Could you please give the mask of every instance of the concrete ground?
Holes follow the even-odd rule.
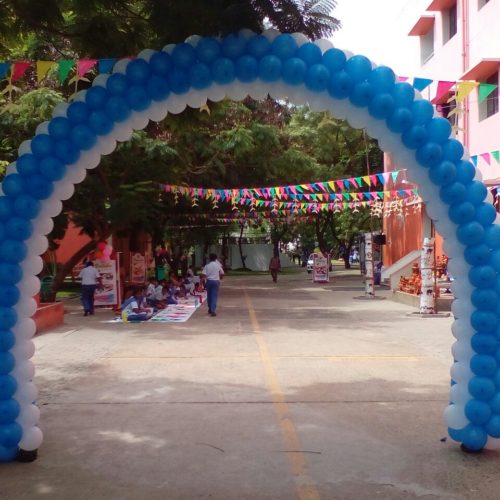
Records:
[[[44,441],[37,461],[29,464],[12,463],[0,465],[0,498],[5,499],[335,499],[467,499],[496,499],[500,497],[500,453],[486,451],[477,455],[464,454],[457,444],[447,439],[442,413],[448,401],[452,318],[421,319],[404,315],[412,309],[389,300],[373,301],[354,300],[364,290],[358,274],[337,271],[332,284],[312,284],[304,271],[297,274],[281,275],[276,286],[268,276],[227,277],[222,286],[217,318],[210,318],[203,306],[184,324],[112,324],[110,312],[100,311],[93,317],[83,318],[77,302],[70,306],[64,326],[35,338],[38,350],[35,356]]]

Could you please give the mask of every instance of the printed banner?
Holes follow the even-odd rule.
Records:
[[[329,254],[324,255],[323,253],[314,253],[313,273],[313,282],[329,282],[329,273],[330,259]]]
[[[137,252],[130,254],[130,280],[132,284],[144,284],[146,279],[146,257],[142,254]]]
[[[97,306],[110,306],[117,305],[118,301],[118,292],[117,281],[116,264],[116,260],[95,260],[94,263],[95,268],[99,271],[102,281],[102,289],[96,290],[94,304]]]

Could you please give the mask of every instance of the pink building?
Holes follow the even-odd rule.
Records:
[[[497,26],[500,19],[500,0],[413,0],[401,8],[400,21],[408,24],[408,36],[419,37],[419,68],[415,75],[408,76],[432,79],[433,83],[422,92],[423,96],[436,104],[437,111],[451,121],[457,135],[477,162],[477,167],[483,180],[490,186],[500,185],[500,164],[490,155],[483,154],[500,150],[500,119],[498,86],[480,103],[478,83],[498,85],[500,68],[500,31]],[[475,87],[462,102],[457,102],[458,85],[452,85],[444,95],[437,99],[439,81],[446,82],[473,81]],[[385,248],[385,262],[390,265],[405,255],[397,246]],[[427,234],[423,234],[428,226],[424,220],[410,228],[406,225],[406,231],[417,231],[421,234],[420,243]],[[386,169],[405,167],[392,164],[389,156]],[[386,229],[390,241],[391,223],[389,219]],[[404,252],[415,249],[404,248]],[[422,217],[426,217],[424,210]]]

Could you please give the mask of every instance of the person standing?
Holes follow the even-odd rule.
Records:
[[[93,315],[94,313],[94,296],[97,286],[102,284],[101,276],[98,270],[94,268],[93,262],[90,260],[86,262],[85,266],[81,271],[79,275],[82,281],[82,296],[81,298],[84,310],[84,316]]]
[[[281,265],[279,255],[277,252],[275,252],[269,263],[269,270],[271,274],[272,278],[275,283],[277,282],[278,272],[282,271],[281,270]]]
[[[223,279],[224,273],[222,266],[218,261],[216,255],[212,253],[209,256],[209,261],[205,266],[201,274],[206,278],[207,301],[209,314],[213,317],[216,316],[216,311],[218,295],[220,284],[220,280]]]

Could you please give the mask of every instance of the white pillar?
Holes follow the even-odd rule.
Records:
[[[435,303],[434,283],[433,276],[434,252],[434,238],[424,238],[421,256],[421,288],[420,307],[419,312],[422,314],[436,314]]]
[[[375,294],[374,289],[374,267],[373,254],[372,233],[365,233],[364,237],[365,253],[365,298],[374,298]]]

